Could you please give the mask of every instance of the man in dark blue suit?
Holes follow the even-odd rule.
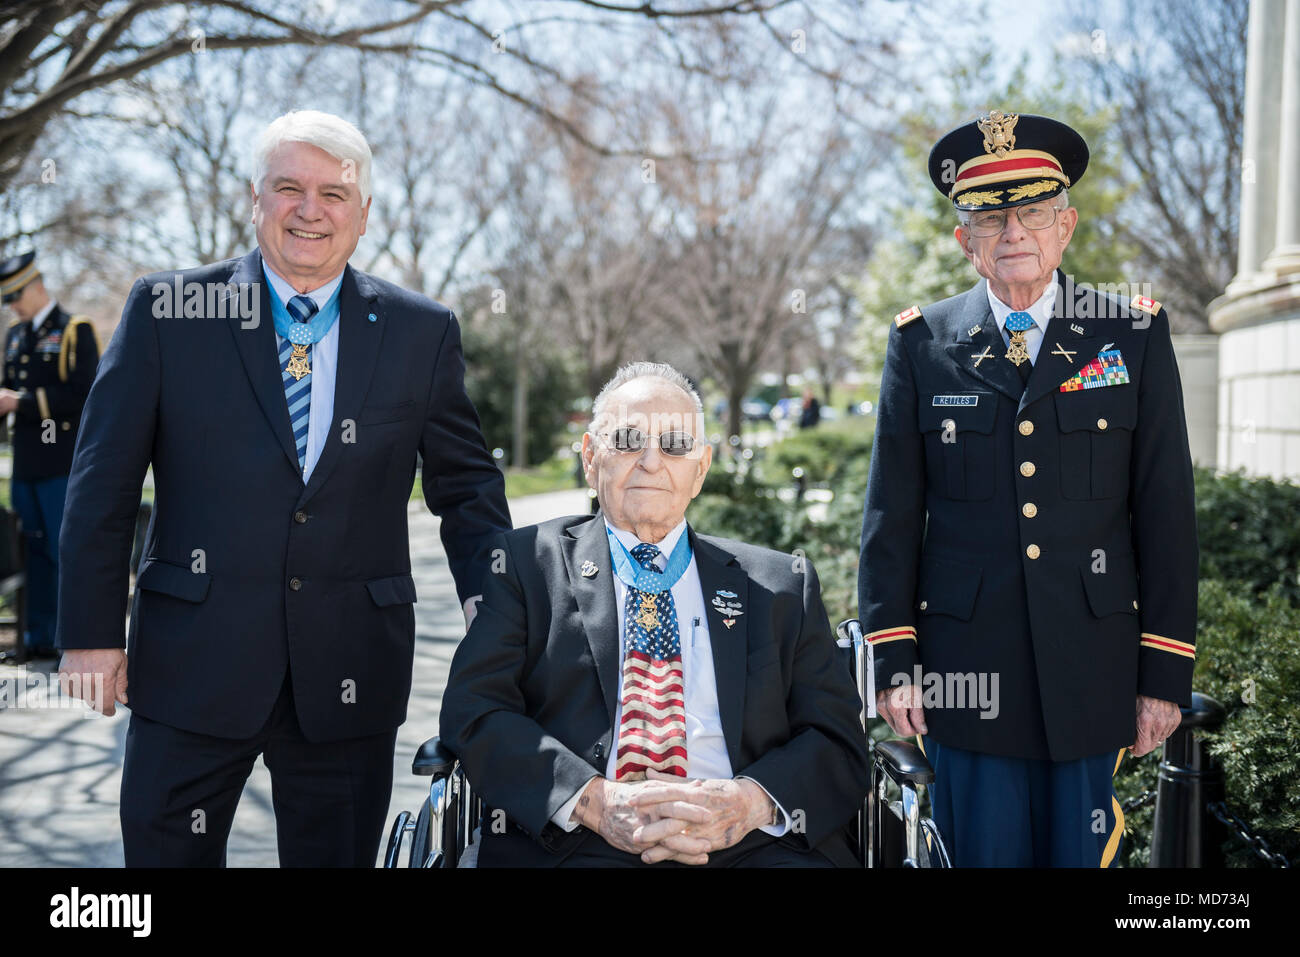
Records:
[[[494,534],[510,527],[502,476],[487,451],[465,385],[458,324],[447,308],[346,265],[367,223],[371,151],[359,131],[336,116],[305,110],[284,115],[267,128],[258,147],[251,193],[259,248],[242,259],[140,279],[133,288],[88,400],[72,468],[62,537],[64,594],[58,628],[62,678],[80,689],[106,715],[129,700],[131,710],[120,801],[126,865],[221,865],[236,804],[257,755],[271,772],[281,865],[372,866],[388,808],[396,728],[404,721],[412,674],[415,587],[410,572],[406,514],[419,452],[425,501],[435,514],[467,619],[472,617]],[[152,463],[156,494],[123,653],[129,558],[142,481]]]

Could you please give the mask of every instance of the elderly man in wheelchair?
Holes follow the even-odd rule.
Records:
[[[385,864],[396,867],[406,836],[411,836],[410,866],[510,866],[826,866],[943,861],[941,842],[919,817],[916,788],[929,782],[929,768],[917,748],[900,741],[868,749],[863,704],[867,666],[857,622],[844,623],[838,649],[821,601],[818,578],[807,559],[697,533],[684,517],[710,466],[699,396],[682,374],[664,364],[634,363],[619,370],[597,397],[582,448],[583,468],[601,507],[596,515],[561,519],[503,534],[477,616],[455,655],[441,710],[441,736],[422,745],[412,770],[434,776],[429,798],[415,818],[405,811],[394,825]],[[886,860],[879,847],[888,836],[905,839],[907,851]],[[903,800],[890,809],[882,802],[889,777],[902,786]],[[853,652],[853,669],[844,667],[844,648]]]

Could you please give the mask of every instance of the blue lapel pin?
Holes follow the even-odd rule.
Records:
[[[369,313],[368,318],[369,322],[373,323],[377,321],[377,316],[373,313]]]

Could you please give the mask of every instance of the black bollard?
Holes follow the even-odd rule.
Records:
[[[1222,847],[1227,835],[1223,826],[1208,809],[1208,804],[1224,799],[1224,781],[1222,767],[1208,752],[1205,742],[1197,739],[1195,731],[1217,729],[1225,719],[1225,708],[1207,695],[1193,692],[1191,708],[1183,708],[1181,724],[1164,743],[1159,772],[1149,867],[1202,868],[1220,868],[1224,866]]]

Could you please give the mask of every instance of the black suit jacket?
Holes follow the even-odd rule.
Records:
[[[413,656],[415,588],[410,572],[406,514],[419,451],[423,457],[422,487],[428,507],[442,518],[441,535],[461,600],[480,591],[492,535],[509,525],[503,479],[484,445],[476,413],[464,390],[458,323],[444,306],[348,267],[343,275],[333,427],[307,484],[303,484],[291,431],[260,252],[237,260],[140,279],[134,286],[88,399],[71,473],[63,528],[58,642],[61,649],[122,647],[132,535],[145,471],[152,463],[156,497],[137,583],[127,646],[130,706],[136,713],[184,730],[230,738],[250,737],[265,723],[290,668],[299,722],[310,741],[332,740],[390,731],[405,719]],[[195,316],[169,318],[177,285],[203,293]],[[257,322],[244,318],[231,299],[242,287],[258,298]]]
[[[455,655],[441,710],[440,736],[460,756],[470,780],[488,805],[502,810],[517,829],[484,829],[480,863],[554,865],[585,840],[604,840],[582,827],[568,834],[548,820],[592,775],[605,773],[607,757],[616,744],[615,718],[621,662],[613,572],[604,520],[600,514],[559,519],[505,534],[477,616]],[[838,863],[853,863],[843,832],[868,789],[868,759],[857,693],[834,643],[814,568],[807,561],[767,549],[689,532],[706,604],[722,726],[734,775],[755,778],[789,813],[802,819],[802,833],[790,833],[780,839],[796,849],[816,848]],[[744,611],[729,630],[708,600],[720,589],[736,593]],[[597,568],[594,576],[581,574],[586,562]]]
[[[890,331],[865,508],[859,588],[863,629],[874,642],[876,689],[913,680],[917,665],[931,688],[933,675],[953,691],[925,713],[929,732],[941,743],[986,753],[1064,761],[1113,751],[1135,742],[1137,693],[1189,705],[1196,625],[1197,545],[1192,472],[1179,376],[1165,311],[1148,302],[1145,308],[1074,284],[1058,272],[1061,292],[1026,387],[1022,385],[993,319],[984,281],[960,295],[924,308],[916,319],[904,312]],[[1121,351],[1128,383],[1062,392],[1059,387],[1107,347]],[[969,691],[983,677],[988,691],[997,677],[996,709],[973,705]]]

